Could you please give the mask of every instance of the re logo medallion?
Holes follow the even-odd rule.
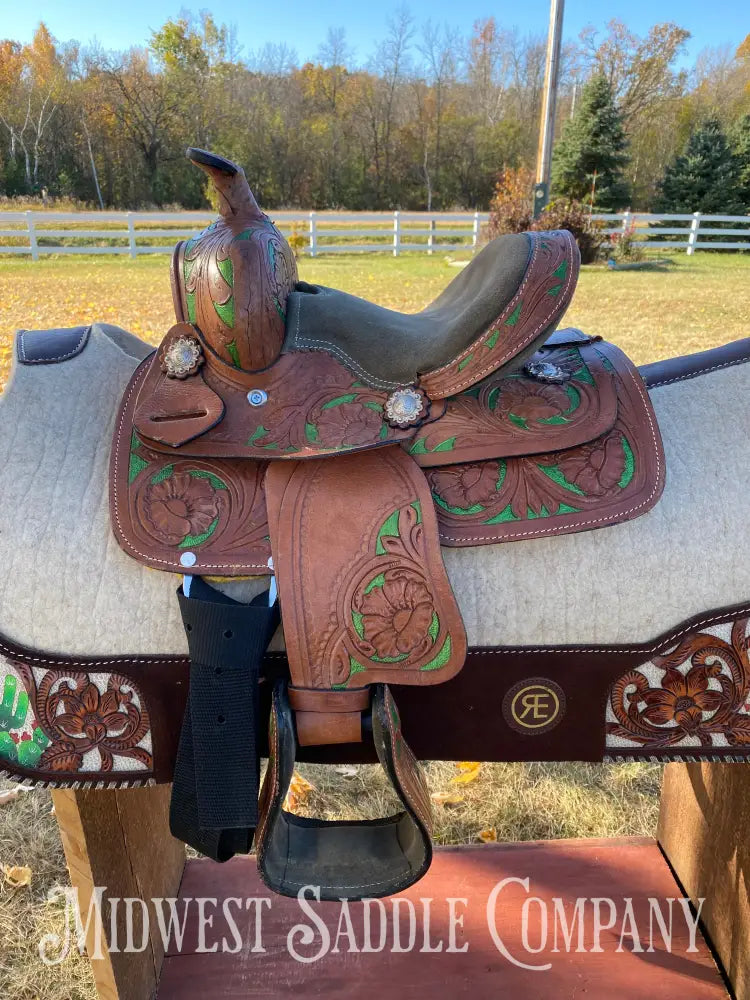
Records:
[[[566,704],[565,694],[560,686],[547,678],[539,677],[524,680],[513,686],[506,694],[503,701],[503,713],[507,723],[518,732],[527,735],[541,734],[555,727],[561,720],[565,712]]]

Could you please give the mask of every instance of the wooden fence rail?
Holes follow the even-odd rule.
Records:
[[[24,254],[36,261],[44,254],[121,254],[134,258],[143,254],[171,253],[176,241],[194,235],[213,219],[214,212],[25,212],[0,212],[0,254]],[[286,237],[296,237],[297,250],[313,257],[328,253],[385,252],[397,257],[403,252],[443,253],[469,250],[473,253],[481,242],[482,226],[490,219],[487,213],[360,212],[354,213],[287,211],[271,214]],[[623,234],[633,227],[637,237],[647,239],[649,247],[683,248],[689,255],[700,249],[750,250],[750,216],[626,213],[595,215],[609,237]]]

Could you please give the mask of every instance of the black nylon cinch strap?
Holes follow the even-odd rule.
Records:
[[[258,690],[261,663],[267,647],[279,623],[278,602],[268,607],[268,592],[258,595],[249,605],[241,604],[213,589],[198,577],[193,577],[188,598],[179,587],[177,594],[188,643],[190,659],[190,686],[176,760],[170,810],[170,827],[172,834],[216,861],[226,861],[236,853],[249,852],[258,816],[259,759],[257,750]]]

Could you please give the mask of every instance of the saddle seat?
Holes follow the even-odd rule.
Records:
[[[534,249],[532,234],[504,235],[492,241],[470,262],[435,300],[418,313],[401,313],[336,289],[300,282],[287,299],[287,333],[283,351],[321,349],[333,352],[339,359],[356,368],[359,374],[374,386],[380,388],[415,382],[419,376],[445,365],[461,354],[501,315],[520,287]],[[546,339],[548,327],[539,333],[540,340]],[[536,339],[529,350],[534,351]]]

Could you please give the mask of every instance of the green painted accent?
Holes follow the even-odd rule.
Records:
[[[143,469],[147,468],[149,463],[134,452],[131,452],[129,460],[128,483],[131,485]]]
[[[580,511],[580,509],[566,504],[560,504],[557,513],[558,515],[568,513],[576,513]]]
[[[274,296],[274,303],[277,313],[282,321],[285,321],[286,317],[286,313],[278,299]]]
[[[207,530],[201,534],[192,536],[188,535],[179,543],[178,548],[183,549],[196,547],[204,543],[214,532],[220,519],[216,517]]]
[[[514,310],[505,322],[505,326],[515,326],[519,320],[522,308],[522,301],[519,302]]]
[[[467,396],[473,398],[478,398],[481,392],[481,387],[474,385],[465,390],[458,395]]]
[[[312,443],[316,443],[318,440],[318,432],[317,428],[314,424],[310,423],[306,423],[305,427],[305,431],[307,439]]]
[[[249,446],[255,444],[258,439],[266,435],[268,431],[263,425],[259,425],[253,433],[251,437],[247,440],[246,445]]]
[[[234,327],[235,319],[235,314],[234,297],[232,296],[226,303],[222,304],[213,302],[214,309],[224,325],[231,329]]]
[[[621,441],[626,461],[624,473],[617,485],[623,489],[629,485],[635,473],[635,458],[631,447],[626,437],[622,434]]]
[[[433,492],[433,498],[436,504],[448,512],[458,515],[471,515],[480,513],[485,509],[482,505],[476,504],[468,508],[462,508],[450,506],[440,497]]]
[[[231,342],[227,343],[226,348],[232,360],[233,365],[238,368],[241,368],[241,363],[238,350],[236,344],[236,340],[232,340]]]
[[[565,425],[570,421],[564,416],[560,415],[556,415],[548,418],[539,418],[538,423],[545,425]]]
[[[559,266],[552,272],[553,276],[563,281],[567,275],[568,264],[567,260],[563,260]]]
[[[17,762],[17,751],[15,742],[11,739],[10,734],[0,731],[0,759],[4,759],[13,762]]]
[[[357,673],[364,672],[366,668],[360,663],[350,656],[350,674],[346,681],[342,683],[332,685],[332,690],[344,690],[352,677]]]
[[[456,438],[453,437],[441,442],[432,449],[428,449],[425,444],[426,438],[420,438],[415,441],[409,449],[409,454],[427,454],[442,453],[452,451],[455,446]]]
[[[416,501],[411,504],[417,515],[417,524],[422,524],[422,510],[420,501]]]
[[[510,421],[515,425],[524,430],[528,429],[528,425],[526,419],[517,415],[513,413],[509,413],[508,416]]]
[[[570,401],[570,405],[567,411],[565,411],[565,416],[571,413],[580,406],[581,394],[573,385],[568,384],[565,389],[567,395]]]
[[[35,727],[32,740],[23,740],[17,746],[18,763],[28,768],[34,768],[38,763],[45,748],[49,745],[50,741],[39,727]]]
[[[18,684],[15,676],[9,674],[5,677],[2,702],[0,704],[0,732],[8,732],[12,730],[22,728],[25,723],[29,705],[28,695],[23,689],[18,694],[18,698],[16,703],[16,696]]]
[[[383,587],[385,582],[385,578],[384,573],[380,573],[372,579],[365,589],[364,592],[365,595],[369,594],[372,590],[378,587]]]
[[[233,288],[234,283],[233,264],[231,258],[228,257],[222,260],[217,260],[217,266],[222,276],[228,285]]]
[[[364,631],[362,623],[363,617],[361,613],[352,610],[351,615],[354,628],[356,633],[360,639],[364,639]]]
[[[192,470],[188,473],[191,477],[196,478],[208,479],[212,486],[216,489],[227,490],[228,488],[227,484],[221,479],[213,473],[202,470]]]
[[[172,474],[175,466],[171,464],[166,466],[157,473],[151,478],[151,484],[155,485],[169,478]]]
[[[440,669],[449,661],[452,647],[450,634],[448,635],[439,653],[428,663],[421,668],[422,671],[430,671]]]
[[[499,329],[495,329],[486,342],[486,347],[488,350],[492,350],[496,344],[499,338],[500,334]]]
[[[482,523],[490,525],[492,524],[503,523],[511,521],[517,521],[522,520],[513,513],[510,503],[498,514],[482,522]]]
[[[574,484],[569,482],[557,465],[546,466],[538,464],[538,468],[555,483],[568,491],[580,496],[585,496],[584,491]]]
[[[336,407],[345,403],[354,402],[357,398],[357,393],[352,393],[337,397],[329,401],[322,406],[321,409],[327,409]]]
[[[399,519],[399,511],[395,510],[384,522],[378,532],[376,544],[376,555],[384,555],[386,550],[382,543],[382,538],[386,536],[399,537],[398,523]]]
[[[388,436],[388,425],[384,422],[381,427],[379,434],[379,440],[386,440]]]
[[[498,479],[496,483],[496,491],[499,492],[506,476],[507,472],[507,463],[501,459],[498,464],[499,465],[498,472]]]
[[[494,411],[500,396],[500,388],[496,386],[490,390],[487,399],[487,405],[490,411]]]
[[[606,357],[601,354],[599,356],[604,368],[611,373],[615,372],[614,366],[610,360]]]
[[[472,351],[463,361],[458,364],[457,369],[458,371],[462,371],[471,361],[474,355]]]
[[[432,620],[428,632],[434,645],[438,637],[440,628],[440,623],[439,618],[436,612],[433,612]]]
[[[374,654],[371,658],[374,662],[386,664],[404,662],[409,656],[408,652],[394,657],[379,657]]]
[[[561,283],[549,289],[547,294],[553,297],[557,297],[563,286]]]
[[[281,450],[279,444],[276,442],[271,442],[261,446],[266,450],[271,450],[276,451]]]
[[[196,322],[196,296],[194,292],[186,292],[186,300],[188,315],[188,321],[194,325]]]
[[[373,401],[368,401],[363,404],[364,407],[372,410],[379,413],[383,413],[383,405]]]

